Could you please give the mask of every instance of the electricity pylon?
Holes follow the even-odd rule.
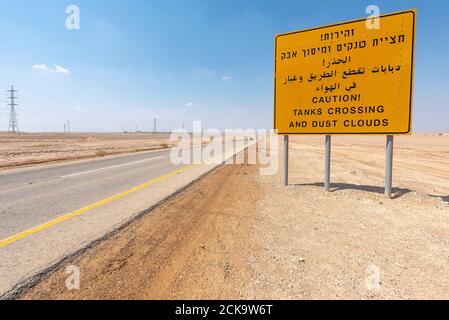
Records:
[[[8,132],[11,133],[18,133],[19,131],[18,121],[16,111],[16,105],[17,107],[16,101],[17,97],[15,95],[16,91],[12,85],[8,91],[7,91],[9,94],[8,98],[9,102],[8,105],[10,108],[9,117],[9,121]]]

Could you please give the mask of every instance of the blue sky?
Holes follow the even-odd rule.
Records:
[[[123,127],[127,130],[151,130],[154,117],[158,118],[158,128],[168,130],[181,127],[184,122],[189,129],[193,120],[202,120],[206,127],[223,128],[271,128],[273,108],[273,44],[274,34],[365,17],[365,8],[371,4],[378,5],[383,13],[413,8],[418,9],[417,50],[415,81],[414,131],[449,131],[449,24],[446,20],[449,9],[448,1],[369,1],[347,0],[333,1],[191,0],[165,1],[153,0],[75,0],[69,1],[47,0],[0,0],[0,36],[2,43],[0,54],[0,91],[6,91],[9,84],[14,84],[19,91],[19,124],[21,130],[34,131],[61,131],[65,120],[71,120],[72,131],[121,131]],[[65,8],[71,4],[77,4],[81,11],[81,29],[76,32],[65,29]],[[7,130],[8,121],[5,94],[0,94],[0,131]]]

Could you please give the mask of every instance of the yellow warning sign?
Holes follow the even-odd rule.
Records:
[[[402,12],[379,16],[378,29],[366,19],[278,35],[275,39],[275,107],[274,126],[280,134],[411,134],[412,116],[413,78],[416,10]]]

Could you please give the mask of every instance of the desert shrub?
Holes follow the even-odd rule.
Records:
[[[96,151],[96,156],[99,157],[104,157],[106,154],[107,153],[103,150],[100,150]]]

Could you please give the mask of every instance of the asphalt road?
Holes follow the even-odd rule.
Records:
[[[94,203],[184,167],[184,165],[177,166],[172,164],[170,160],[170,150],[163,150],[157,152],[132,154],[124,156],[98,159],[19,169],[0,172],[0,239],[3,239]]]
[[[235,153],[244,149],[243,145],[229,148],[234,142],[228,139],[222,146],[224,153],[219,147],[210,157],[215,163],[206,162],[198,165],[174,165],[170,158],[171,150],[163,150],[152,152],[138,153],[56,164],[43,165],[0,172],[0,299],[13,296],[18,289],[25,287],[37,277],[63,259],[73,254],[106,235],[188,185],[213,169],[225,159],[231,158]],[[210,149],[215,146],[209,145],[201,151],[209,158]]]

